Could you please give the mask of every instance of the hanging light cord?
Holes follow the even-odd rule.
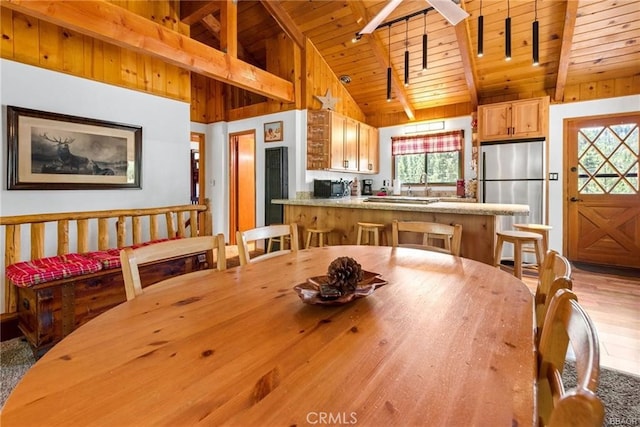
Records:
[[[535,8],[534,13],[534,21],[537,21],[537,0],[535,0],[534,7]]]

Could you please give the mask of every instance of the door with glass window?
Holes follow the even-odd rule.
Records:
[[[565,120],[566,151],[565,156],[566,183],[564,235],[568,258],[573,261],[640,268],[640,187],[639,183],[640,123],[640,113]]]

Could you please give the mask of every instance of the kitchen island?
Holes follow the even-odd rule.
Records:
[[[495,236],[497,225],[496,217],[502,215],[529,215],[528,205],[508,204],[475,203],[440,201],[436,198],[424,202],[414,199],[387,201],[368,201],[367,198],[346,197],[334,199],[274,199],[271,203],[284,205],[285,222],[300,224],[299,234],[304,237],[308,228],[328,227],[334,229],[329,238],[329,245],[341,245],[356,244],[357,222],[369,222],[385,224],[385,230],[381,238],[382,244],[391,245],[391,224],[394,219],[401,221],[424,221],[451,224],[461,224],[463,228],[461,250],[461,256],[492,265],[495,246]]]

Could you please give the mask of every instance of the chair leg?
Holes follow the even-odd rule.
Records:
[[[540,270],[542,268],[542,264],[544,257],[542,249],[542,246],[538,240],[537,240],[535,241],[534,242],[534,247],[537,265]]]
[[[357,236],[357,240],[356,244],[359,245],[361,245],[362,237],[362,231],[363,233],[362,227],[359,227],[358,229]]]
[[[494,258],[494,266],[499,267],[500,265],[502,249],[503,244],[503,240],[502,236],[498,236],[495,249]]]
[[[374,244],[375,246],[379,246],[380,241],[379,236],[379,230],[377,229],[375,229],[374,234]]]
[[[307,238],[305,247],[307,250],[310,246],[311,242],[312,234],[311,232],[307,232]]]
[[[516,277],[520,279],[521,279],[522,275],[522,247],[520,243],[521,242],[514,242],[514,272]]]
[[[319,233],[318,236],[318,243],[319,247],[323,247],[324,245],[324,233]]]

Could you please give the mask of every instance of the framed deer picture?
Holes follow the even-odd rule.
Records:
[[[11,106],[7,106],[8,176],[7,184],[8,190],[89,189],[141,188],[141,159],[142,127],[34,110]]]

